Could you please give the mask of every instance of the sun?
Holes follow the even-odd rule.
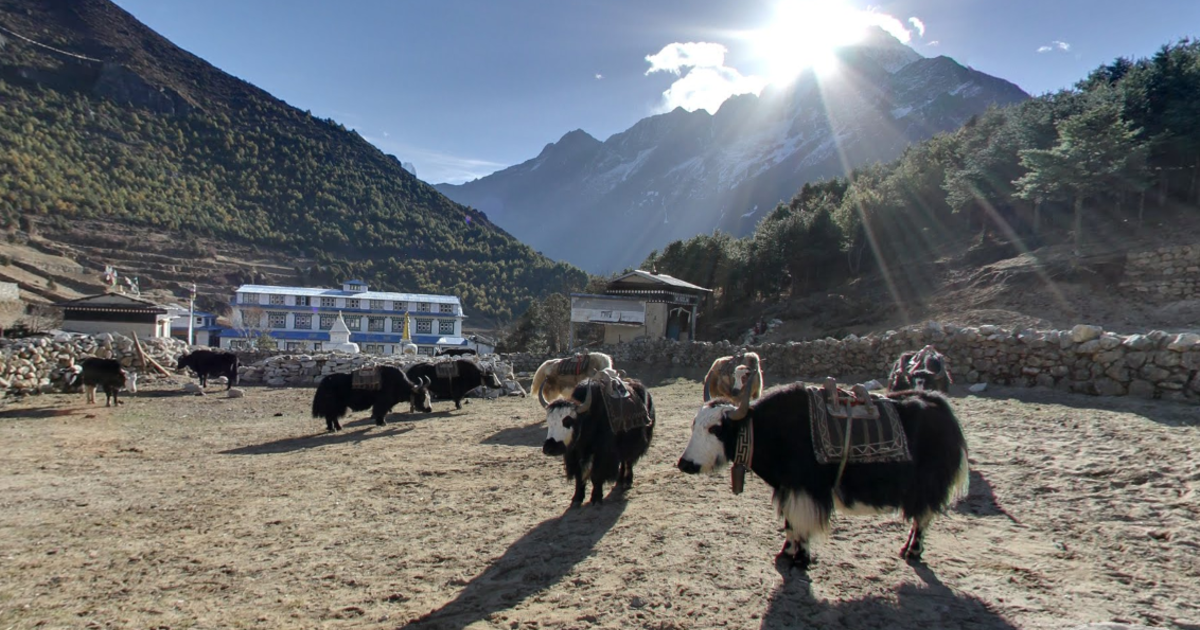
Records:
[[[830,0],[785,0],[776,5],[774,17],[770,25],[754,33],[752,37],[756,54],[765,60],[768,67],[768,78],[773,83],[787,83],[809,67],[820,73],[828,73],[836,68],[835,49],[856,42],[864,35],[866,25],[861,12]]]

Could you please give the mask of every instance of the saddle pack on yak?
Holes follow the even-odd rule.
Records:
[[[351,385],[352,389],[361,390],[377,390],[381,389],[381,379],[379,366],[371,364],[357,369],[353,371]]]
[[[597,372],[594,378],[601,386],[604,393],[602,397],[613,433],[620,434],[628,431],[647,427],[653,424],[646,404],[627,381],[623,380],[615,370],[610,368]]]

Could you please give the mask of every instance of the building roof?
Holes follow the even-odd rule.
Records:
[[[440,295],[403,293],[398,292],[364,291],[357,292],[339,289],[277,286],[269,285],[243,285],[235,291],[241,293],[276,294],[322,297],[347,297],[371,300],[388,300],[397,301],[452,304],[461,305],[459,297]]]
[[[675,288],[696,291],[711,292],[711,289],[704,288],[673,277],[669,275],[641,270],[635,270],[615,278],[609,285],[618,283],[633,284],[661,285]]]
[[[117,293],[110,293],[106,292],[62,302],[55,303],[54,305],[65,309],[89,311],[112,311],[151,313],[163,315],[167,314],[167,309],[153,302]]]

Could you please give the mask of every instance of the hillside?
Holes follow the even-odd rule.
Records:
[[[280,269],[279,279],[332,285],[353,274],[382,289],[459,294],[471,314],[492,320],[508,320],[534,297],[584,284],[585,273],[549,260],[496,226],[485,214],[454,203],[406,171],[401,163],[335,122],[314,117],[176,47],[107,0],[0,0],[0,221],[10,229],[33,233],[50,243],[85,245],[96,265],[146,246],[145,233],[157,236],[174,246],[156,246],[166,258],[187,258],[194,274],[177,273],[170,281],[195,281],[227,294],[234,285],[228,271],[216,272],[214,250],[239,248]],[[126,273],[154,277],[157,267],[127,257]],[[78,227],[85,222],[108,250],[99,252]]]
[[[911,144],[957,128],[991,106],[1021,102],[1029,96],[1010,82],[964,67],[948,57],[925,58],[878,28],[863,41],[840,51],[840,71],[827,76],[803,75],[790,85],[728,99],[717,112],[678,110],[647,118],[602,142],[579,129],[568,133],[532,159],[463,185],[436,185],[448,197],[485,211],[498,224],[542,252],[599,274],[638,265],[650,252],[676,240],[721,230],[741,237],[752,233],[761,219],[805,183],[846,174],[847,169],[897,158]],[[584,243],[560,238],[584,221],[590,237]]]

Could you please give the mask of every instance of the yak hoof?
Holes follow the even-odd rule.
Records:
[[[386,426],[386,420],[382,419],[377,419],[374,423],[378,426]]]
[[[922,548],[918,545],[906,545],[901,549],[900,556],[901,558],[909,561],[918,562],[922,562]]]

